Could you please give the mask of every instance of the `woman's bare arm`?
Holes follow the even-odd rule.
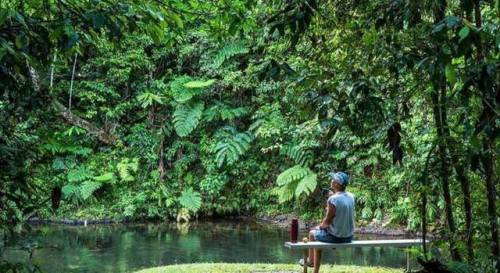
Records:
[[[320,225],[321,230],[322,229],[325,229],[329,227],[332,222],[332,221],[335,216],[336,208],[332,204],[327,201],[327,210],[326,215],[322,221]]]

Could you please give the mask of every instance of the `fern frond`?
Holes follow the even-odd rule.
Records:
[[[161,105],[164,104],[163,97],[159,95],[148,92],[144,92],[140,94],[137,97],[138,102],[141,103],[142,108],[146,108],[156,103]]]
[[[292,167],[279,174],[277,178],[277,182],[278,186],[284,186],[293,182],[301,179],[310,174],[311,172],[309,168],[301,166],[302,165],[296,165]]]
[[[193,80],[191,77],[187,76],[182,76],[175,79],[171,82],[170,87],[170,94],[174,99],[176,101],[180,103],[183,103],[188,101],[193,97],[196,95],[199,90],[185,87],[185,84],[192,81]]]
[[[217,102],[205,111],[204,116],[204,120],[210,122],[215,120],[219,120],[229,121],[246,115],[250,112],[248,107],[239,107],[233,108],[230,106],[220,102]]]
[[[281,148],[280,153],[287,156],[291,159],[297,164],[304,166],[310,166],[313,162],[313,152],[310,150],[319,146],[319,144],[317,141],[309,140],[304,140],[297,145],[285,145]]]
[[[253,135],[248,132],[238,133],[234,135],[225,138],[217,143],[215,148],[216,156],[216,160],[218,167],[222,167],[226,163],[227,165],[231,165],[237,161],[250,147],[250,143],[251,143],[253,139]]]
[[[214,63],[215,68],[219,68],[224,62],[234,56],[241,54],[245,54],[249,52],[249,50],[245,44],[244,42],[238,41],[239,42],[235,42],[228,44],[221,49],[218,53],[215,58]]]
[[[196,80],[188,76],[182,76],[176,78],[171,82],[170,87],[170,95],[179,103],[185,103],[198,94],[204,91],[208,87],[212,85],[215,81],[214,79],[204,80]]]
[[[193,106],[185,105],[178,105],[173,115],[174,128],[176,132],[180,137],[184,137],[190,134],[197,126],[201,118],[203,111],[204,107],[203,103],[198,103]]]
[[[200,193],[195,191],[191,188],[187,188],[189,189],[184,190],[178,200],[182,207],[186,208],[190,211],[196,212],[201,206],[201,197]]]
[[[275,193],[278,197],[278,201],[281,203],[289,201],[295,196],[297,198],[304,194],[307,196],[313,192],[317,186],[317,175],[312,171],[308,168],[300,165],[295,165],[280,174],[277,179],[277,183],[278,187],[275,189]]]
[[[249,112],[248,108],[244,107],[238,107],[236,108],[224,108],[220,110],[221,119],[226,121],[230,120],[234,120],[236,118],[244,116],[248,114]]]
[[[79,188],[79,193],[82,200],[86,200],[98,189],[103,185],[99,182],[91,181],[85,181]]]
[[[93,176],[91,171],[85,167],[81,166],[71,170],[67,173],[67,180],[70,182],[78,182],[83,181]]]
[[[317,186],[317,175],[313,173],[311,173],[300,180],[295,190],[295,197],[298,198],[303,194],[308,195],[314,191]]]
[[[125,182],[134,181],[135,179],[131,172],[137,172],[138,168],[138,160],[136,159],[131,160],[128,158],[123,158],[117,165],[117,169],[120,177],[122,181],[127,181]]]
[[[66,199],[71,199],[79,195],[79,187],[73,184],[68,184],[62,187],[62,189],[63,197]]]
[[[278,198],[278,202],[280,203],[284,203],[293,199],[294,195],[294,191],[292,187],[275,187],[271,192],[271,194],[276,195]]]

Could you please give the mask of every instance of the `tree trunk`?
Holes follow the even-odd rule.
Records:
[[[424,191],[422,195],[421,214],[421,221],[422,221],[421,225],[422,233],[423,247],[423,251],[424,259],[427,260],[427,245],[426,241],[427,233],[427,216],[426,218],[427,212],[427,193],[425,192],[425,188]]]
[[[163,182],[164,180],[165,169],[164,160],[164,137],[162,136],[160,141],[159,150],[159,176],[160,182]]]
[[[458,163],[458,159],[454,156],[452,156],[453,163],[455,171],[457,175],[457,178],[460,183],[464,199],[463,202],[465,218],[465,227],[466,243],[468,259],[469,261],[473,261],[474,257],[473,247],[473,243],[472,216],[472,205],[470,191],[470,184],[465,173],[465,167]]]
[[[455,240],[456,236],[456,228],[453,213],[453,209],[449,184],[450,170],[450,164],[447,151],[448,147],[449,134],[449,130],[447,122],[447,111],[446,80],[444,76],[444,65],[440,65],[439,61],[435,64],[438,65],[435,73],[431,78],[433,82],[433,90],[432,95],[433,111],[438,140],[438,152],[440,160],[440,172],[441,184],[443,192],[443,196],[445,203],[445,215],[450,234],[449,242],[450,246],[450,251],[452,259],[459,262],[461,259]],[[439,0],[436,4],[434,12],[434,23],[436,24],[440,22],[444,19],[447,6],[446,0]],[[435,46],[435,51],[437,55],[441,51],[441,46],[438,42]]]
[[[494,172],[493,157],[491,153],[492,149],[491,141],[486,140],[484,143],[484,153],[481,160],[485,172],[486,178],[486,185],[488,205],[488,212],[490,228],[491,236],[492,238],[490,246],[493,257],[496,261],[496,271],[500,273],[500,263],[499,244],[498,227],[497,220],[498,216],[496,212],[496,190],[494,176]]]
[[[496,210],[496,202],[495,169],[494,171],[495,165],[493,163],[495,159],[493,142],[490,136],[486,134],[483,139],[483,151],[481,155],[481,162],[485,172],[486,194],[488,205],[488,214],[491,237],[491,242],[490,247],[493,258],[496,263],[496,273],[500,272],[500,250],[498,228],[498,216]],[[496,106],[495,95],[495,89],[494,84],[491,86],[494,91],[490,92],[487,84],[478,84],[478,88],[482,95],[483,113],[484,119],[491,128],[495,128],[495,114],[492,108]],[[482,20],[479,0],[474,0],[474,14],[476,26],[479,30],[482,26]],[[481,39],[477,39],[476,45],[477,47],[477,62],[480,68],[481,67],[485,56]],[[484,81],[483,77],[481,75],[481,81]]]
[[[441,163],[440,166],[440,172],[441,184],[443,192],[443,196],[445,203],[445,215],[450,234],[449,242],[451,255],[453,260],[460,261],[461,258],[455,243],[456,233],[456,228],[454,218],[452,213],[453,209],[449,185],[450,169],[450,165],[447,152],[447,137],[446,112],[445,101],[446,95],[444,94],[446,90],[446,86],[444,83],[444,78],[441,76],[437,85],[435,85],[432,95],[434,117],[436,125],[438,141],[438,152]]]

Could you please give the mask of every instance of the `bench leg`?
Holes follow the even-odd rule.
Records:
[[[409,273],[411,272],[410,263],[410,255],[409,248],[406,248],[406,272]]]
[[[308,267],[308,251],[306,248],[303,253],[304,264],[303,267],[303,273],[307,273]]]

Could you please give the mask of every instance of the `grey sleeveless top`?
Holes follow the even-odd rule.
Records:
[[[355,204],[354,195],[348,192],[338,192],[328,198],[328,203],[332,204],[336,208],[336,212],[331,224],[328,228],[328,231],[331,235],[342,238],[351,237],[354,233],[354,210]]]

